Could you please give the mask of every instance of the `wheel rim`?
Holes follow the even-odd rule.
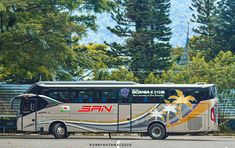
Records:
[[[155,137],[160,137],[161,135],[161,128],[157,127],[154,127],[152,130],[152,135]]]
[[[57,132],[58,134],[63,135],[65,134],[65,129],[62,127],[58,127]]]

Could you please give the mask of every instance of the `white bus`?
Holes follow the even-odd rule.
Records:
[[[107,81],[92,81],[70,82],[39,82],[35,84],[23,94],[13,98],[11,102],[12,106],[17,99],[20,103],[20,108],[17,117],[17,130],[23,132],[37,132],[47,134],[53,134],[55,138],[66,138],[72,133],[136,133],[143,135],[149,136],[153,139],[165,139],[169,134],[190,133],[204,133],[216,131],[218,130],[217,96],[216,85],[212,84],[140,84],[133,82]]]

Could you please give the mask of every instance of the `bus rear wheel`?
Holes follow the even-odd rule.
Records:
[[[54,125],[52,131],[53,136],[58,139],[65,138],[67,138],[69,134],[67,132],[66,126],[65,125],[61,123],[58,123]]]
[[[153,123],[153,124],[149,126],[148,131],[148,135],[153,139],[165,139],[167,137],[165,127],[161,124],[157,123]]]

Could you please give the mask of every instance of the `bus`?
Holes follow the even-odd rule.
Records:
[[[24,93],[12,99],[11,104],[12,108],[18,101],[19,107],[17,117],[17,130],[23,132],[35,132],[43,134],[51,134],[56,138],[67,138],[70,134],[79,133],[139,133],[140,135],[149,136],[153,139],[165,139],[168,135],[177,134],[183,134],[206,133],[213,132],[218,130],[218,102],[216,84],[206,84],[202,83],[194,84],[141,84],[133,82],[123,81],[80,81],[76,82],[62,81],[52,81],[50,82],[39,82],[35,84]]]

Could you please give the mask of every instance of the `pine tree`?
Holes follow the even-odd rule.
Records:
[[[116,55],[120,56],[127,56],[130,60],[128,64],[130,70],[137,76],[142,80],[151,72],[155,72],[160,71],[166,69],[170,66],[170,50],[171,46],[169,42],[171,35],[171,30],[168,25],[172,22],[169,17],[170,5],[170,0],[115,0],[117,7],[115,11],[112,15],[112,17],[118,24],[113,28],[109,28],[111,32],[117,35],[117,36],[125,38],[125,44],[119,44],[115,42],[110,44],[112,50]]]
[[[195,13],[192,16],[192,17],[191,21],[199,24],[199,26],[198,27],[193,29],[193,31],[201,35],[207,36],[211,36],[212,34],[214,18],[214,12],[216,7],[215,6],[215,1],[217,0],[192,0],[192,6],[190,6],[190,9]]]
[[[218,10],[216,14],[217,14],[216,25],[215,30],[216,34],[215,38],[215,42],[220,50],[224,50],[225,51],[229,50],[235,53],[235,1],[233,0],[223,0],[218,3]]]
[[[190,47],[195,50],[203,51],[205,54],[205,55],[209,60],[213,58],[216,54],[217,53],[216,48],[214,45],[213,39],[214,33],[215,12],[216,7],[215,5],[216,1],[217,0],[192,0],[192,4],[190,7],[190,9],[195,13],[193,13],[191,21],[194,23],[196,23],[199,25],[195,28],[193,28],[193,31],[198,34],[199,34],[199,37],[195,37],[194,39],[194,43],[192,40],[190,46]]]

